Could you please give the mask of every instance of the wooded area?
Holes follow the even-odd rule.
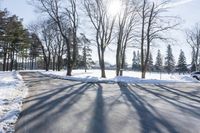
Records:
[[[164,62],[164,60],[159,50],[154,66],[153,57],[151,51],[155,44],[159,45],[160,42],[170,44],[174,39],[167,35],[166,32],[175,30],[180,24],[180,19],[175,16],[170,16],[166,14],[168,8],[169,0],[158,2],[147,0],[137,1],[139,0],[127,0],[119,1],[120,6],[120,10],[113,13],[110,12],[109,7],[113,5],[113,0],[41,0],[28,1],[40,14],[46,16],[42,19],[31,25],[27,29],[22,25],[22,21],[17,16],[9,14],[7,10],[1,11],[0,14],[0,46],[3,71],[14,70],[35,69],[56,70],[67,69],[67,74],[65,75],[71,76],[73,68],[82,68],[86,70],[94,65],[94,61],[92,59],[92,47],[96,46],[99,60],[99,64],[101,71],[101,77],[106,77],[105,69],[105,53],[109,46],[114,44],[116,56],[115,58],[116,62],[116,76],[122,76],[126,65],[126,52],[128,47],[134,50],[133,56],[132,69],[134,70],[141,71],[141,77],[144,78],[147,71],[164,71],[168,73],[175,72],[184,72],[188,71],[185,56],[181,49],[180,54],[179,61],[176,66],[175,60],[172,53],[172,49],[171,45],[167,45],[167,54]],[[191,66],[192,64],[192,70],[198,70],[199,62],[199,47],[200,49],[199,32],[200,28],[197,24],[194,28],[187,32],[187,40],[193,50]],[[86,34],[81,33],[80,25],[84,25],[80,21],[83,17],[88,18],[86,24],[92,27],[90,30],[94,33],[93,39],[89,39]]]

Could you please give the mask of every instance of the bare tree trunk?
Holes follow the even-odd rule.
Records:
[[[34,56],[32,55],[30,62],[31,60],[31,70],[35,69],[34,68]]]
[[[199,39],[200,41],[200,36],[198,34],[197,39],[197,44],[196,57],[195,64],[196,62],[196,66],[197,72],[199,69],[198,63],[199,57],[199,50],[200,44]]]
[[[71,74],[72,70],[72,65],[71,61],[72,63],[71,57],[70,44],[70,42],[68,38],[65,38],[67,46],[67,74],[65,75],[69,76],[73,75]]]
[[[119,44],[119,40],[117,44],[116,58],[116,76],[119,76],[120,68],[120,59],[121,55],[120,57],[121,45]]]
[[[14,59],[14,50],[12,48],[11,54],[10,58],[11,57],[10,67],[10,71],[14,70],[13,69]]]
[[[121,65],[120,76],[123,76],[123,70],[125,66],[125,54],[127,45],[127,41],[128,37],[127,35],[125,42],[125,44],[122,50],[122,56]]]
[[[145,14],[146,0],[144,0],[142,12],[142,27],[141,42],[141,64],[142,74],[142,78],[145,78],[144,68],[145,70],[144,65],[144,42],[145,38],[144,35],[145,21],[145,17],[146,18]]]
[[[22,63],[21,61],[22,70],[24,70],[24,56],[22,54]]]
[[[25,70],[27,70],[27,57],[25,57],[25,64],[24,67],[25,65]]]
[[[154,2],[151,9],[151,12],[149,18],[147,30],[147,52],[145,58],[144,64],[142,65],[144,65],[142,71],[142,78],[145,78],[146,73],[147,69],[148,62],[149,60],[150,46],[151,41],[150,38],[150,33],[152,22],[152,18],[154,10]]]
[[[37,69],[38,69],[37,62],[37,57],[35,57],[35,62],[34,60],[35,64],[34,62],[34,68]]]
[[[53,56],[52,63],[52,68],[54,72],[55,70],[55,65],[56,67],[55,63],[56,65],[55,58],[57,57]]]
[[[18,53],[16,51],[15,63],[15,69],[17,72],[18,68]]]
[[[7,60],[6,71],[10,70],[9,69],[9,67],[10,61],[9,63],[10,59],[10,53],[8,52]]]
[[[106,78],[105,69],[104,55],[104,51],[102,51],[102,55],[101,68],[101,76],[102,78]]]
[[[105,66],[104,59],[102,59],[101,64],[101,76],[102,78],[106,78],[105,70]]]
[[[67,76],[71,76],[72,70],[71,64],[69,62],[67,65]]]
[[[4,49],[4,53],[3,64],[3,71],[6,71],[6,65],[7,53],[7,49],[8,48]]]

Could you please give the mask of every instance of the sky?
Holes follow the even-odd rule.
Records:
[[[0,8],[2,9],[7,8],[10,13],[12,14],[16,14],[16,15],[20,17],[18,18],[23,18],[23,22],[26,26],[27,25],[36,20],[37,20],[37,17],[34,17],[38,15],[34,12],[34,8],[30,5],[28,4],[27,0],[0,0]]]
[[[189,46],[186,41],[186,39],[185,30],[188,29],[193,28],[191,27],[195,25],[195,23],[200,22],[200,16],[199,18],[200,8],[200,0],[171,0],[172,2],[171,7],[172,7],[169,11],[169,13],[173,15],[178,16],[183,20],[183,22],[180,26],[181,30],[173,32],[172,36],[176,39],[177,39],[177,43],[176,46],[173,46],[173,53],[175,57],[176,62],[177,60],[181,49],[185,52],[187,59],[187,61],[188,65],[191,61],[191,50]],[[31,23],[37,21],[39,15],[34,11],[34,7],[28,4],[27,0],[0,0],[0,8],[2,9],[7,8],[10,12],[11,14],[15,14],[21,18],[23,18],[23,24],[27,26]],[[113,48],[109,48],[106,53],[105,58],[106,61],[112,63],[110,64],[115,64],[115,59],[109,57],[114,57],[115,55],[114,50]],[[153,56],[155,62],[156,53],[158,48],[162,50],[163,58],[166,53],[166,45],[163,44],[158,47],[152,49]],[[128,64],[131,64],[133,49],[128,49],[127,52],[127,60]],[[98,60],[97,55],[95,50],[94,48],[93,57],[94,60]],[[153,0],[156,1],[161,1],[159,0]]]

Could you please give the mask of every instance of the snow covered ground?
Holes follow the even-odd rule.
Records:
[[[106,72],[107,78],[100,78],[101,74],[100,70],[88,70],[85,74],[84,70],[73,70],[72,77],[66,76],[66,71],[59,71],[61,72],[53,71],[46,72],[44,71],[40,70],[38,71],[46,75],[58,78],[73,80],[88,82],[116,82],[137,83],[144,84],[148,83],[157,84],[161,83],[180,82],[186,82],[184,83],[191,82],[200,82],[196,80],[195,79],[191,78],[189,74],[183,75],[176,74],[172,74],[148,73],[146,75],[146,79],[142,79],[140,78],[141,74],[140,72],[128,71],[124,71],[124,76],[120,77],[121,76],[117,77],[115,75],[115,71],[113,70],[107,70]],[[22,79],[18,72],[0,72],[0,133],[13,132],[14,130],[14,123],[16,122],[20,112],[23,98],[27,95],[27,88],[25,87]]]
[[[176,74],[156,73],[147,73],[146,75],[146,79],[141,79],[141,72],[128,71],[124,71],[124,73],[122,77],[118,76],[117,78],[115,75],[115,71],[113,70],[107,70],[106,73],[107,78],[100,78],[101,74],[100,70],[87,70],[86,74],[84,71],[85,70],[73,70],[72,77],[66,76],[66,71],[59,71],[61,72],[54,71],[50,71],[46,72],[42,71],[42,73],[47,75],[59,78],[67,79],[76,80],[87,82],[117,82],[136,83],[160,83],[179,82],[200,82],[195,79],[191,78],[189,74],[183,75]]]
[[[21,76],[16,72],[15,71],[11,72],[0,72],[0,133],[14,132],[14,123],[16,122],[20,112],[23,98],[26,96],[27,90],[23,83]]]

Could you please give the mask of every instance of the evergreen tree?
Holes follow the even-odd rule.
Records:
[[[137,61],[136,59],[137,65],[137,70],[141,70],[141,55],[139,49],[137,52]]]
[[[153,66],[154,68],[153,62],[153,58],[151,53],[151,51],[149,55],[148,66],[148,71],[153,71]]]
[[[175,62],[174,57],[172,53],[172,50],[171,45],[168,45],[167,48],[167,54],[165,58],[165,70],[169,73],[170,73],[174,70],[175,66]]]
[[[132,69],[137,71],[141,70],[140,66],[141,68],[140,61],[141,57],[140,59],[140,53],[138,49],[137,53],[136,55],[136,51],[133,51],[133,56],[132,63],[133,61],[132,68]]]
[[[180,52],[180,53],[178,61],[178,65],[177,68],[178,66],[178,71],[179,73],[183,73],[187,72],[188,68],[187,70],[186,58],[184,53],[181,49]]]
[[[85,68],[85,73],[87,69],[91,68],[91,65],[94,64],[92,60],[92,54],[91,56],[92,50],[89,46],[84,46],[83,49],[83,60]]]
[[[19,60],[18,57],[20,52],[23,51],[24,51],[24,47],[28,48],[29,46],[29,42],[28,31],[24,28],[22,24],[22,20],[20,19],[15,15],[10,15],[7,10],[1,11],[0,9],[0,43],[0,52],[2,56],[3,64],[3,71],[14,70],[12,69],[17,69],[18,65],[19,64],[17,64]]]
[[[156,59],[155,68],[157,71],[161,71],[163,66],[162,56],[161,55],[160,51],[159,49],[157,55]]]
[[[194,64],[192,64],[191,68],[191,72],[197,71],[196,70],[196,65]]]
[[[135,67],[136,69],[138,64],[137,61],[137,56],[135,51],[133,51],[133,55],[132,64],[132,68],[134,71]]]
[[[92,62],[92,57],[91,52],[92,54],[92,49],[90,48],[90,44],[91,44],[90,40],[86,38],[87,37],[83,34],[81,34],[81,36],[80,41],[83,46],[82,52],[83,50],[83,56],[81,60],[83,60],[80,62],[82,63],[78,65],[83,66],[84,66],[85,70],[85,73],[87,69],[90,68],[91,68],[92,64],[94,64],[93,60]]]
[[[138,71],[142,69],[140,69],[141,65],[140,67],[140,62],[141,58],[140,57],[140,53],[138,49],[137,53],[136,55],[136,51],[133,51],[133,55],[132,64],[132,69]]]

